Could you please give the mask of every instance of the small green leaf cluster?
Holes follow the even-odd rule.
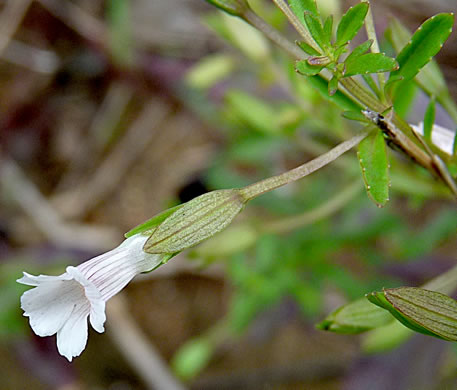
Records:
[[[331,96],[337,91],[339,79],[360,74],[387,72],[399,69],[396,61],[382,53],[366,53],[374,42],[369,40],[356,47],[343,61],[339,62],[341,56],[348,51],[349,42],[355,37],[363,24],[370,5],[366,2],[362,2],[350,8],[342,17],[337,27],[335,40],[333,40],[333,19],[331,15],[322,23],[318,10],[313,1],[305,2],[298,0],[290,0],[291,7],[300,19],[300,12],[304,13],[303,22],[310,33],[314,43],[298,42],[299,47],[310,56],[305,60],[297,61],[296,70],[303,75],[312,76],[317,74],[324,68],[329,69],[333,75],[328,85],[328,91]]]

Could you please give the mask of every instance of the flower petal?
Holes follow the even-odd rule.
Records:
[[[23,277],[19,279],[17,279],[17,282],[25,285],[36,286],[37,286],[44,282],[49,282],[61,280],[69,280],[73,278],[69,275],[65,273],[61,275],[57,276],[39,275],[37,276],[29,274],[25,272],[23,272]]]
[[[87,301],[85,304],[74,308],[74,309],[70,316],[63,326],[57,333],[57,347],[60,354],[66,357],[71,362],[73,357],[79,356],[86,346],[88,335],[87,317],[89,313],[89,304]]]
[[[55,334],[61,328],[72,312],[75,305],[86,302],[81,288],[76,281],[67,280],[59,280],[50,282],[43,283],[32,289],[25,292],[21,298],[21,306],[24,311],[24,316],[30,317],[30,325],[36,334],[40,336],[47,336]]]
[[[100,291],[96,287],[91,281],[87,280],[77,267],[68,266],[66,272],[70,275],[79,283],[84,287],[84,293],[86,298],[90,304],[90,322],[92,326],[96,331],[100,333],[104,332],[104,322],[106,321],[105,306],[105,302],[102,298]]]

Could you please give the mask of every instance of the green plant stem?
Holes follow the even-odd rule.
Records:
[[[329,151],[310,161],[282,174],[265,179],[240,189],[240,193],[246,201],[282,186],[302,178],[323,167],[336,159],[341,155],[359,143],[368,135],[368,131],[363,131],[352,138],[339,144],[339,145]]]
[[[372,39],[373,43],[371,47],[371,53],[380,53],[380,50],[377,38],[373,16],[371,9],[371,4],[370,4],[365,20],[365,26],[367,34],[368,39]],[[385,81],[385,73],[377,73],[381,98],[385,104],[385,95],[384,91]]]
[[[261,230],[264,232],[274,233],[278,234],[285,233],[310,224],[327,217],[338,211],[356,196],[363,188],[359,181],[358,181],[345,188],[334,197],[326,201],[321,205],[312,210],[299,215],[286,218],[273,222],[265,224]]]
[[[314,39],[310,33],[296,16],[289,7],[287,3],[283,0],[273,0],[277,7],[283,12],[299,34],[302,36],[306,43],[315,49],[316,51],[321,52],[321,49]]]
[[[372,94],[361,85],[361,84],[351,77],[347,77],[345,78],[341,78],[339,82],[345,89],[361,103],[365,107],[367,107],[371,110],[380,113],[384,112],[388,107],[383,104]]]
[[[293,57],[300,60],[303,60],[307,58],[306,54],[296,45],[291,42],[286,38],[282,34],[272,27],[256,14],[251,10],[247,10],[243,15],[243,19],[251,25],[260,31],[266,36],[274,43],[288,53]]]

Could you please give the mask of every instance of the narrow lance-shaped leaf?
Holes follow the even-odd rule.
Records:
[[[386,289],[382,292],[375,292],[366,297],[373,303],[387,310],[398,320],[404,325],[417,332],[433,336],[450,341],[457,341],[457,301],[444,294],[437,292],[415,287],[403,287],[399,288]]]
[[[148,253],[174,253],[193,246],[210,237],[227,227],[235,217],[241,211],[247,201],[241,194],[239,190],[233,189],[215,191],[202,195],[186,203],[162,222],[152,234],[146,242],[144,246],[144,251]]]
[[[316,17],[319,17],[319,13],[316,2],[315,0],[288,0],[289,5],[294,14],[298,17],[300,21],[304,24],[304,15],[305,11],[306,11],[312,14]]]
[[[297,41],[296,44],[306,53],[313,56],[318,56],[322,54],[320,52],[316,50],[305,42],[301,41]]]
[[[451,33],[454,18],[452,14],[442,13],[434,16],[427,20],[416,30],[410,41],[401,51],[397,56],[397,60],[400,66],[398,70],[392,73],[389,83],[399,79],[409,80],[416,76],[419,71],[437,54]]]
[[[375,202],[378,207],[383,207],[389,199],[389,167],[383,133],[379,130],[375,130],[359,144],[358,156],[368,196]]]
[[[345,61],[352,61],[359,57],[365,53],[369,50],[373,43],[373,41],[371,40],[367,40],[353,49],[346,59]]]
[[[338,86],[339,78],[335,75],[334,75],[328,84],[328,92],[330,96],[334,95],[336,92],[338,88]]]
[[[435,119],[435,100],[436,99],[432,98],[429,103],[426,110],[424,115],[423,132],[425,140],[429,141],[430,143],[432,140],[432,130]]]
[[[323,29],[324,37],[325,42],[327,42],[331,45],[333,26],[333,16],[331,15],[327,17],[324,23]]]
[[[297,72],[303,75],[310,76],[312,76],[318,74],[324,67],[324,65],[311,65],[307,60],[303,60],[301,61],[297,61],[295,65],[295,68]]]
[[[367,2],[362,2],[350,8],[343,16],[337,28],[337,33],[336,46],[342,45],[352,40],[363,25],[369,6]]]
[[[383,326],[393,321],[392,317],[389,313],[377,306],[372,304],[365,297],[349,303],[337,309],[329,315],[320,323],[315,326],[319,329],[330,331],[337,333],[352,334],[360,333]]]
[[[309,12],[305,12],[304,17],[305,23],[311,35],[320,48],[324,50],[329,46],[330,46],[330,42],[326,40],[326,37],[324,33],[323,27],[319,18]]]
[[[369,53],[356,57],[348,58],[345,62],[345,68],[344,77],[352,76],[358,74],[364,74],[384,72],[394,71],[392,70],[398,69],[398,65],[395,59],[388,57],[381,53]]]

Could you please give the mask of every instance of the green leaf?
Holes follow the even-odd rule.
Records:
[[[406,118],[408,114],[412,107],[415,98],[418,91],[418,88],[415,82],[411,80],[401,83],[401,93],[395,94],[393,103],[395,112],[402,118]]]
[[[384,72],[388,72],[393,70],[398,69],[398,65],[395,59],[388,57],[382,53],[369,53],[356,57],[348,58],[345,62],[345,68],[344,77],[352,76],[358,74],[363,74]]]
[[[368,11],[369,5],[367,2],[361,2],[354,6],[349,9],[343,16],[337,28],[337,37],[335,45],[338,46],[342,45],[352,40],[362,26],[365,18]]]
[[[245,11],[249,9],[249,6],[245,0],[206,0],[207,2],[228,13],[235,16],[241,16],[243,15]]]
[[[277,133],[279,129],[277,125],[277,114],[273,108],[262,100],[248,94],[242,91],[235,90],[231,90],[226,93],[225,98],[233,113],[246,124],[260,132],[265,133]]]
[[[330,42],[326,40],[326,38],[320,19],[311,13],[306,10],[304,17],[305,23],[311,35],[317,44],[324,50],[329,46],[330,46]]]
[[[186,83],[193,88],[204,89],[212,87],[215,84],[229,75],[234,68],[234,60],[232,56],[221,54],[216,54],[207,56],[190,69],[186,76]]]
[[[457,107],[450,95],[445,79],[436,61],[432,59],[428,64],[426,64],[416,76],[414,80],[421,89],[430,96],[435,96],[437,100],[445,109],[453,119],[456,124],[457,122]],[[397,53],[410,41],[412,35],[407,28],[396,19],[392,19],[386,32],[386,37],[392,45]],[[402,84],[400,88],[402,92],[401,95],[404,95],[404,84]],[[403,117],[400,113],[396,110],[399,115]]]
[[[454,18],[452,14],[442,13],[434,16],[423,23],[416,31],[409,42],[401,51],[397,56],[397,60],[400,66],[398,70],[392,73],[388,83],[401,78],[404,80],[409,80],[415,77],[420,70],[438,53],[442,46],[449,36],[451,32]]]
[[[331,15],[329,15],[326,19],[324,23],[323,29],[324,37],[324,41],[329,43],[329,45],[331,44],[333,27],[333,16]]]
[[[391,315],[377,306],[372,304],[365,297],[347,304],[339,308],[329,315],[320,323],[315,326],[319,329],[330,331],[337,333],[352,334],[360,333],[383,326],[389,323],[393,320]]]
[[[307,60],[303,60],[301,61],[297,61],[295,64],[295,68],[297,72],[303,75],[309,76],[313,76],[319,73],[324,67],[323,65],[310,65]]]
[[[348,56],[345,61],[351,61],[362,55],[367,52],[370,48],[372,46],[373,42],[372,40],[367,40],[353,49],[351,53]]]
[[[319,17],[319,13],[316,2],[315,0],[288,0],[290,7],[293,12],[299,19],[303,24],[305,24],[304,17],[304,15],[306,11],[312,14],[316,17]]]
[[[246,202],[240,191],[235,189],[228,189],[209,192],[191,200],[178,209],[162,222],[152,234],[146,242],[144,246],[144,251],[148,253],[174,253],[193,246],[210,237],[227,227],[243,208]]]
[[[378,86],[371,76],[371,74],[361,74],[362,77],[366,83],[370,88],[376,95],[378,98],[379,99],[381,98],[381,94]]]
[[[143,223],[137,226],[123,235],[127,238],[140,233],[152,233],[152,231],[170,215],[184,205],[182,204],[173,207],[168,209],[156,215],[150,219]]]
[[[305,42],[301,41],[296,41],[296,44],[306,53],[313,56],[318,56],[322,54],[320,52],[316,50]]]
[[[198,339],[195,339],[187,342],[181,347],[173,357],[171,364],[173,370],[177,376],[185,380],[193,378],[201,372],[208,364],[213,354],[214,347],[211,341],[205,338]]]
[[[417,332],[433,336],[450,341],[457,341],[457,301],[442,293],[414,287],[399,287],[401,288],[386,289],[381,292],[372,293],[368,298],[370,301],[387,310],[399,321],[404,325]]]
[[[435,100],[436,99],[432,98],[429,103],[425,112],[423,125],[424,137],[428,142],[431,142],[432,138],[432,130],[435,119]]]
[[[389,167],[386,150],[386,147],[383,134],[381,130],[375,130],[363,140],[359,143],[358,154],[359,162],[362,170],[362,174],[367,192],[369,197],[375,202],[378,207],[383,207],[389,199]]]
[[[319,75],[311,76],[306,79],[324,98],[334,103],[344,110],[352,110],[350,111],[360,110],[361,107],[348,96],[344,93],[339,90],[333,95],[328,95],[328,81]]]
[[[371,123],[361,112],[360,110],[355,110],[357,111],[344,111],[342,114],[343,117],[349,120],[353,120],[365,123]]]
[[[339,78],[335,75],[334,75],[328,84],[328,92],[330,96],[333,96],[336,92],[338,90],[338,86]]]

